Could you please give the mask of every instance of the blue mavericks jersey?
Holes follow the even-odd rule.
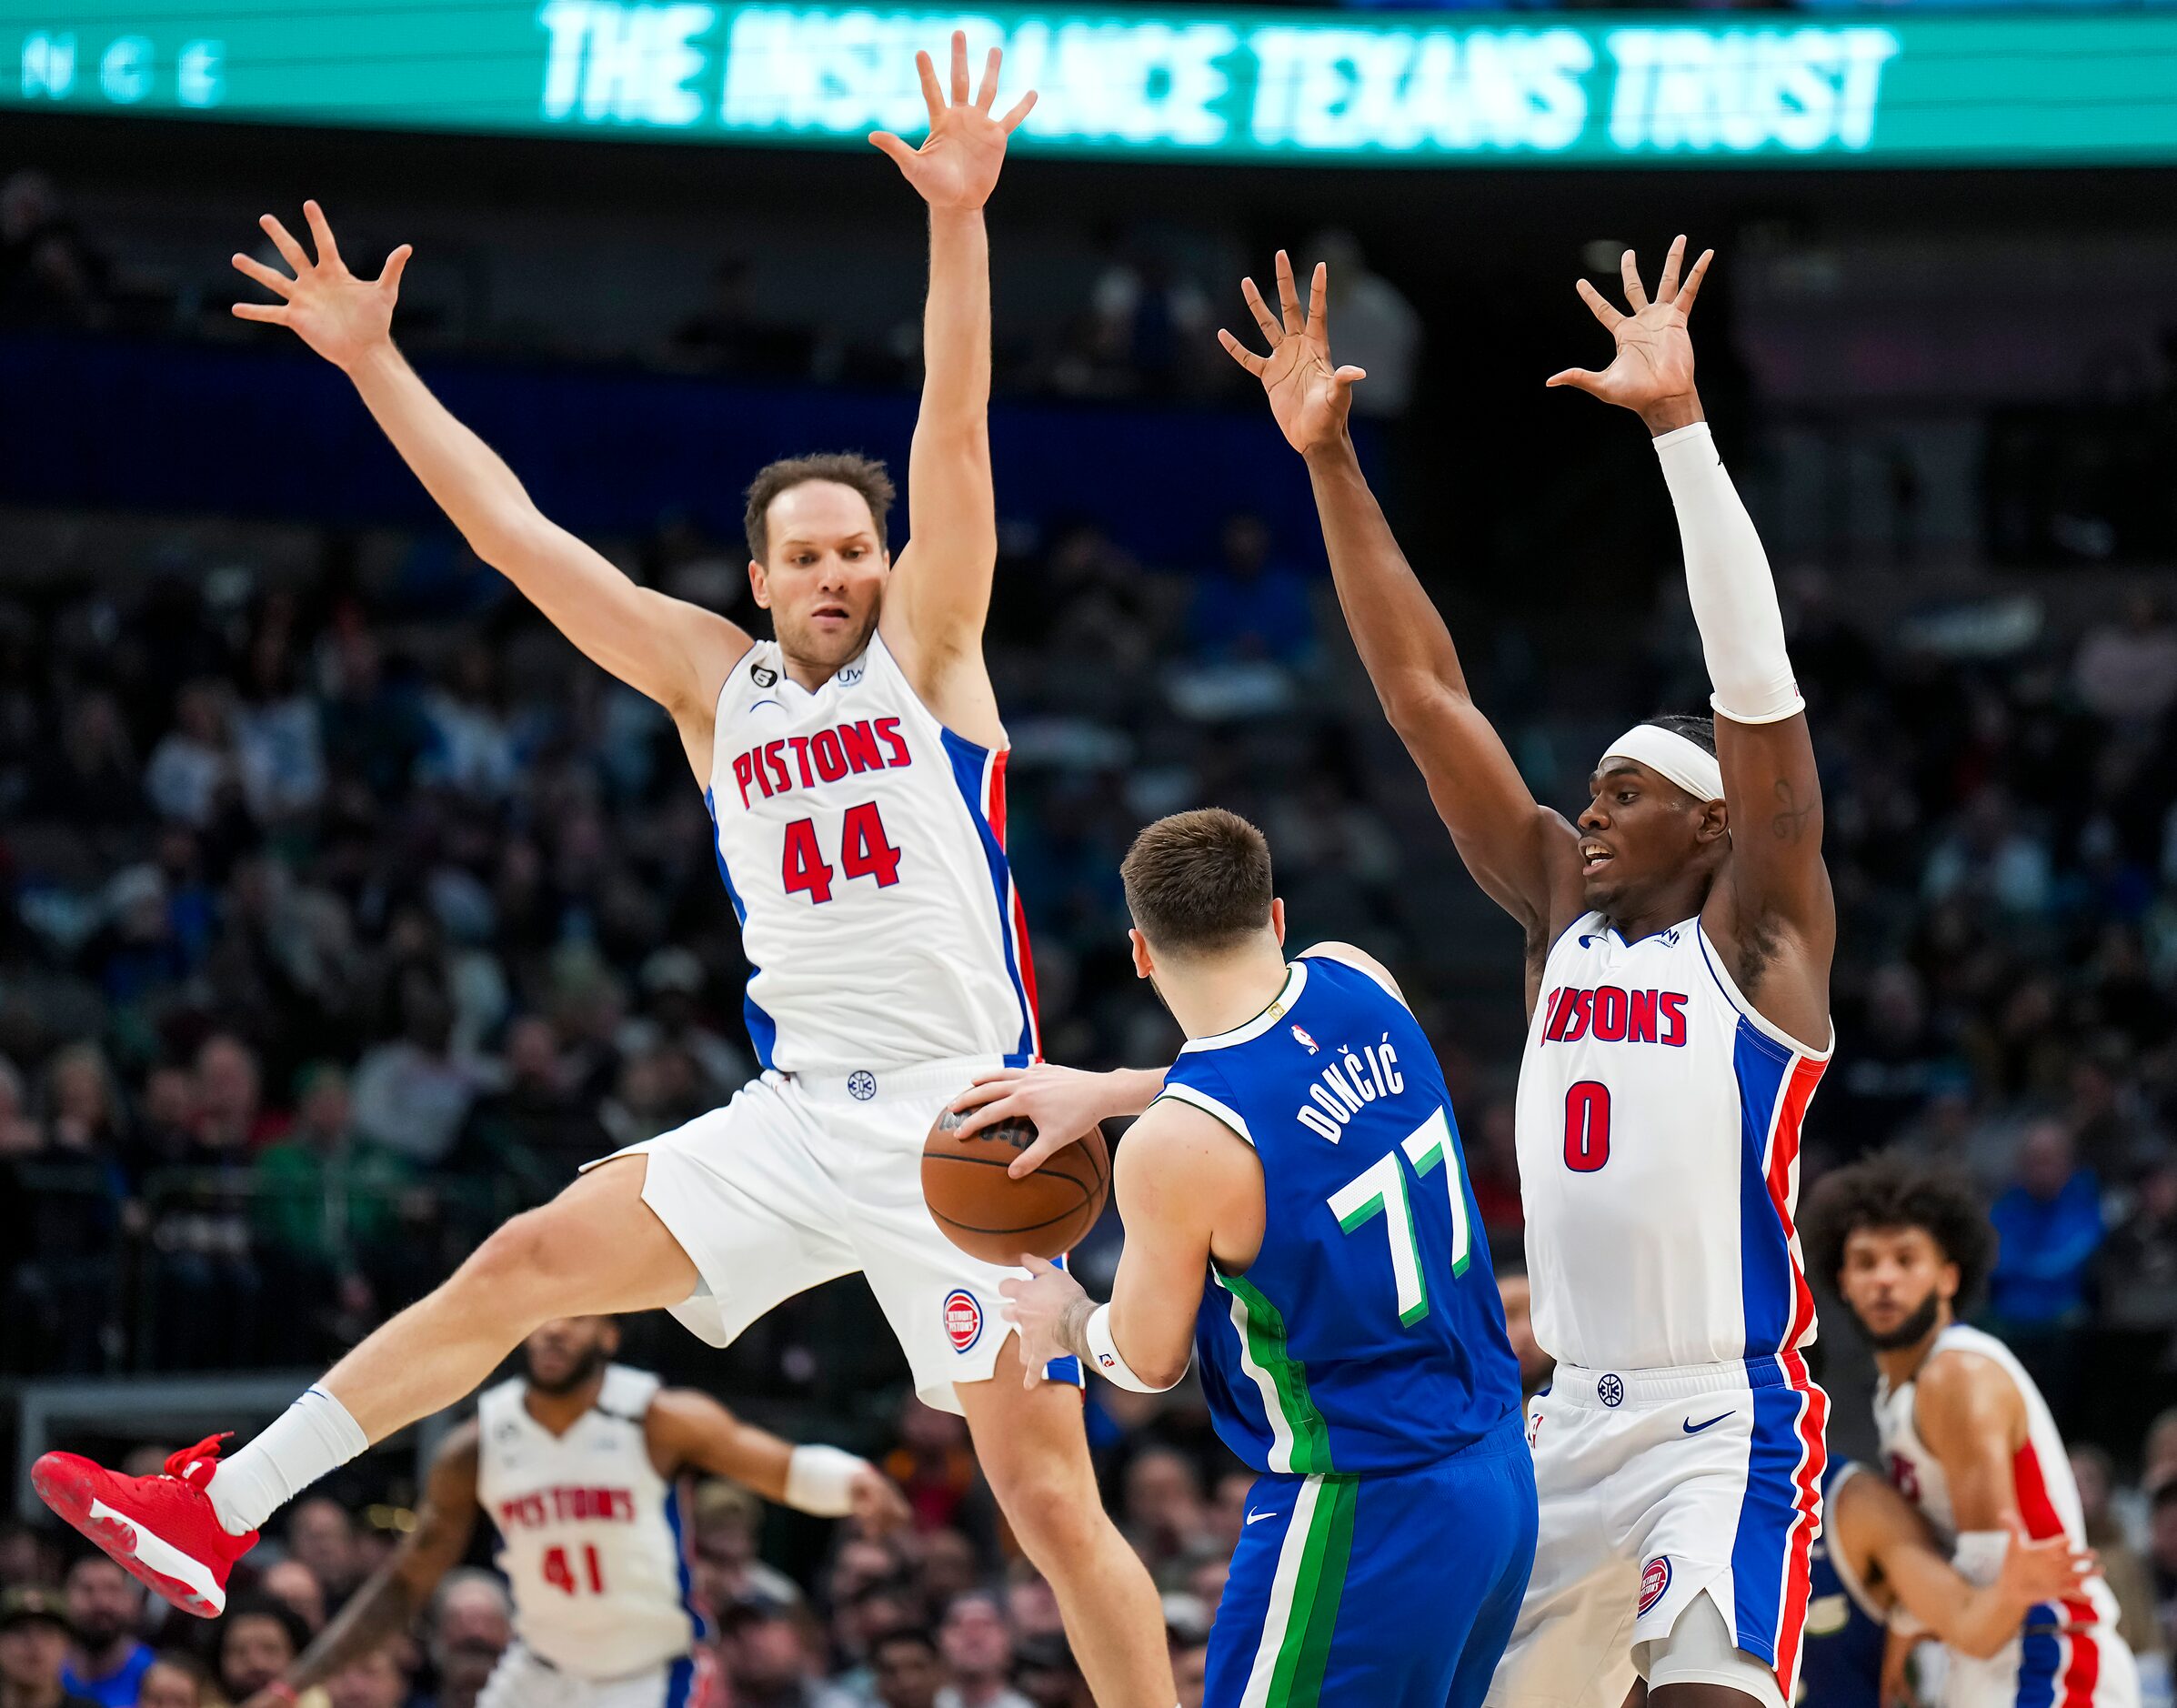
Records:
[[[1482,1228],[1467,1177],[1442,1073],[1425,1035],[1405,1005],[1367,972],[1326,958],[1294,960],[1278,999],[1241,1028],[1189,1042],[1167,1075],[1162,1095],[1208,1112],[1251,1143],[1265,1176],[1266,1221],[1262,1250],[1243,1275],[1209,1274],[1196,1324],[1199,1363],[1217,1432],[1255,1471],[1306,1474],[1403,1472],[1434,1464],[1484,1437],[1520,1408],[1520,1389]]]
[[[1811,1547],[1810,1595],[1803,1633],[1799,1698],[1808,1708],[1878,1708],[1887,1626],[1841,1553],[1832,1531],[1827,1525]],[[1866,1468],[1850,1461],[1832,1461],[1823,1474],[1821,1492],[1825,1512],[1834,1511],[1835,1493],[1851,1475],[1865,1473]]]

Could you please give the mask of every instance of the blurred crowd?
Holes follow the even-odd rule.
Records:
[[[693,1599],[708,1629],[697,1651],[707,1708],[1087,1708],[1091,1700],[1071,1656],[1051,1587],[1010,1546],[978,1474],[960,1420],[908,1402],[883,1464],[906,1490],[914,1516],[907,1532],[880,1536],[841,1525],[799,1579],[766,1558],[764,1516],[756,1497],[724,1482],[701,1484],[692,1505]],[[248,1557],[225,1617],[209,1624],[170,1613],[100,1553],[58,1554],[48,1532],[0,1526],[0,1701],[16,1708],[216,1708],[242,1703],[274,1681],[386,1557],[411,1515],[384,1503],[355,1511],[316,1492],[287,1512],[280,1533]],[[1187,1398],[1127,1418],[1126,1444],[1104,1454],[1110,1507],[1159,1587],[1182,1708],[1199,1708],[1206,1646],[1253,1478],[1226,1455],[1199,1451],[1205,1414]],[[415,1628],[301,1697],[305,1708],[470,1708],[514,1634],[507,1587],[487,1565],[471,1562],[446,1576]],[[2126,1637],[2143,1656],[2177,1647],[2177,1410],[2157,1418],[2144,1446],[2150,1496],[2117,1487],[2098,1448],[2073,1451],[2090,1536],[2120,1603]],[[1121,1432],[1100,1400],[1091,1402],[1091,1429],[1109,1442]]]
[[[0,1212],[6,1232],[0,1369],[48,1371],[316,1362],[432,1281],[503,1213],[554,1191],[583,1160],[667,1130],[722,1100],[750,1070],[737,1005],[746,966],[717,882],[706,816],[667,719],[577,657],[497,578],[441,540],[321,538],[314,569],[285,575],[200,559],[184,526],[131,561],[0,598]],[[2111,1335],[2142,1373],[2177,1371],[2177,625],[2143,594],[2066,633],[2051,622],[1991,653],[1987,625],[1941,613],[1871,630],[1815,576],[1785,574],[1797,664],[1812,700],[1842,929],[1834,987],[1841,1055],[1807,1129],[1809,1173],[1889,1143],[1962,1163],[1984,1184],[2004,1241],[1988,1312],[2062,1394]],[[1174,1040],[1128,966],[1117,860],[1138,824],[1181,805],[1219,800],[1266,827],[1298,929],[1374,944],[1405,971],[1447,1056],[1489,1220],[1516,1241],[1508,1055],[1517,970],[1353,670],[1322,578],[1255,517],[1233,516],[1214,562],[1144,566],[1087,527],[1021,542],[1001,568],[989,651],[1015,744],[1012,850],[1029,907],[1050,1055],[1078,1063],[1155,1060]],[[1514,626],[1470,640],[1470,668],[1543,798],[1571,805],[1596,743],[1637,709],[1704,698],[1690,625],[1665,601],[1619,708],[1560,693]],[[752,621],[738,548],[671,523],[622,554],[643,578]]]
[[[1069,1652],[1052,1589],[1008,1544],[974,1467],[961,1420],[908,1402],[885,1466],[903,1485],[915,1516],[908,1531],[882,1535],[841,1525],[802,1582],[764,1559],[761,1502],[721,1481],[699,1485],[691,1507],[692,1598],[707,1629],[697,1655],[704,1708],[1087,1708],[1090,1701]],[[210,1625],[171,1613],[100,1553],[56,1554],[47,1535],[19,1527],[0,1529],[0,1701],[15,1708],[213,1708],[244,1703],[277,1678],[395,1547],[408,1513],[384,1506],[352,1512],[322,1493],[306,1497],[286,1513],[281,1532],[250,1555],[225,1616]],[[1204,1647],[1252,1479],[1234,1466],[1208,1488],[1192,1456],[1151,1447],[1126,1462],[1115,1509],[1164,1589],[1168,1633],[1187,1703],[1200,1703]],[[447,1574],[416,1629],[302,1697],[306,1708],[470,1708],[514,1633],[506,1584],[487,1565],[471,1562]]]
[[[496,1220],[558,1189],[581,1161],[714,1108],[751,1071],[738,996],[747,974],[701,803],[668,722],[576,655],[492,575],[444,537],[313,532],[301,557],[229,525],[97,529],[65,574],[0,578],[0,1375],[230,1371],[324,1363],[448,1271]],[[1981,1320],[2018,1347],[2080,1449],[2103,1551],[2143,1648],[2177,1621],[2177,1424],[2152,1417],[2177,1364],[2177,625],[2153,596],[2109,581],[2088,601],[2017,585],[1914,608],[1780,564],[1823,774],[1827,853],[1840,903],[1836,1063],[1807,1123],[1804,1178],[1889,1144],[1959,1165],[1982,1185],[2002,1245]],[[1519,1025],[1518,939],[1466,879],[1355,666],[1314,548],[1240,513],[1204,558],[1144,564],[1090,525],[1008,525],[988,650],[1014,743],[1010,839],[1034,938],[1048,1053],[1086,1066],[1157,1061],[1177,1040],[1128,963],[1118,860],[1140,822],[1214,801],[1264,826],[1296,931],[1358,940],[1390,960],[1440,1049],[1499,1266],[1516,1275],[1520,1231],[1510,1102]],[[706,1497],[705,1587],[736,1703],[982,1708],[1080,1701],[1047,1591],[1010,1557],[953,1425],[875,1400],[905,1378],[860,1297],[794,1306],[721,1362],[687,1366],[746,1402],[848,1412],[914,1494],[918,1526],[908,1541],[842,1540],[795,1578],[763,1562],[758,1517],[728,1490]],[[247,1695],[397,1535],[398,1503],[356,1493],[297,1507],[280,1559],[202,1647],[144,1623],[127,1581],[20,1532],[0,1554],[0,1701],[47,1705],[12,1669],[137,1665],[139,1640],[178,1646],[112,1701],[166,1708]],[[1616,630],[1608,656],[1513,588],[1448,588],[1477,692],[1540,797],[1572,810],[1599,744],[1640,713],[1704,705],[1707,684],[1681,598]],[[1162,1582],[1183,1671],[1198,1663],[1242,1487],[1188,1398],[1147,1412],[1099,1392],[1090,1416],[1113,1500]],[[1115,249],[1077,333],[1032,359],[1038,382],[1080,397],[1192,395],[1205,304],[1151,253]],[[41,180],[0,186],[0,324],[115,327],[142,305]],[[451,1582],[416,1641],[338,1682],[333,1705],[469,1703],[506,1633],[504,1600],[487,1575]],[[794,328],[762,322],[732,266],[678,343],[688,366],[794,378],[828,359]],[[754,624],[739,543],[673,518],[610,549],[643,580]],[[1420,329],[1391,287],[1355,291],[1339,338],[1379,337],[1370,386],[1402,408]],[[1109,1272],[1110,1226],[1080,1254],[1092,1287]]]
[[[1074,264],[1058,272],[1074,286],[1054,305],[1049,285],[999,299],[993,375],[998,392],[1085,399],[1188,398],[1244,394],[1252,383],[1219,349],[1212,336],[1219,316],[1203,279],[1229,271],[1216,247],[1163,226],[1109,224],[1072,240]],[[610,326],[536,325],[423,290],[401,305],[402,339],[411,348],[626,356],[661,369],[751,380],[892,386],[919,383],[921,323],[912,309],[852,331],[746,254],[730,253],[712,264],[685,312],[627,348]],[[48,172],[23,167],[0,180],[0,329],[73,329],[276,342],[231,316],[231,304],[262,296],[227,266],[231,235],[210,236],[182,252],[137,253],[128,233],[92,229]],[[1301,254],[1330,264],[1339,280],[1341,358],[1366,366],[1371,381],[1355,405],[1364,415],[1402,416],[1410,402],[1424,339],[1421,315],[1396,286],[1370,268],[1351,233],[1329,228],[1310,235]],[[369,238],[350,233],[349,251],[366,272]],[[276,265],[278,253],[261,238],[259,258]]]

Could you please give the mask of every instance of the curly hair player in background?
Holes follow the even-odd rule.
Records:
[[[1957,1321],[1958,1305],[1975,1294],[1994,1259],[1994,1233],[1968,1181],[1886,1153],[1826,1176],[1811,1196],[1804,1225],[1811,1261],[1834,1280],[1841,1296],[1873,1349],[1881,1377],[1874,1407],[1889,1478],[1928,1522],[1961,1577],[1979,1585],[1998,1581],[2018,1526],[2033,1542],[2062,1538],[2079,1550],[2086,1546],[2082,1506],[2063,1442],[2035,1383],[2002,1341]],[[2033,1604],[2008,1642],[1985,1657],[1950,1648],[1941,1699],[1945,1708],[2134,1708],[2141,1697],[2133,1656],[2117,1633],[2118,1606],[2097,1572],[2082,1578],[2070,1593]]]

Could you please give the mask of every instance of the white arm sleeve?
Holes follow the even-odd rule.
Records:
[[[2007,1530],[1961,1532],[1956,1538],[1951,1564],[1960,1576],[1977,1586],[1984,1587],[1996,1582],[2011,1542],[2011,1536]]]
[[[1804,708],[1786,649],[1781,609],[1766,554],[1751,517],[1718,457],[1708,424],[1704,420],[1663,435],[1653,441],[1679,518],[1690,598],[1712,685],[1713,710],[1739,724],[1781,722]]]
[[[1149,1381],[1133,1371],[1118,1350],[1110,1327],[1110,1304],[1098,1305],[1086,1322],[1085,1338],[1093,1365],[1105,1379],[1130,1392],[1145,1394],[1165,1392],[1183,1380],[1185,1371],[1172,1382],[1159,1385]]]
[[[784,1504],[815,1516],[841,1517],[852,1512],[854,1485],[858,1473],[869,1468],[866,1461],[835,1447],[819,1444],[805,1444],[792,1448],[784,1493]]]

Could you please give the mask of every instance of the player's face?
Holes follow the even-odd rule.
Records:
[[[1639,911],[1645,899],[1681,876],[1690,863],[1710,857],[1710,845],[1720,843],[1723,833],[1721,809],[1713,819],[1680,788],[1631,760],[1615,760],[1590,778],[1591,803],[1578,819],[1584,901],[1589,908],[1614,916]]]
[[[867,501],[855,489],[836,482],[811,480],[788,489],[773,500],[767,515],[767,558],[750,562],[751,585],[757,604],[770,611],[781,648],[795,661],[829,671],[842,666],[862,650],[877,623],[891,561],[878,542],[876,523]]]
[[[567,1393],[589,1380],[617,1348],[617,1331],[610,1317],[578,1317],[554,1320],[542,1325],[522,1342],[527,1378],[533,1388],[548,1394]]]
[[[1847,1237],[1838,1282],[1840,1293],[1875,1347],[1885,1350],[1916,1343],[1943,1321],[1959,1286],[1959,1271],[1930,1233],[1917,1226],[1857,1229]]]

